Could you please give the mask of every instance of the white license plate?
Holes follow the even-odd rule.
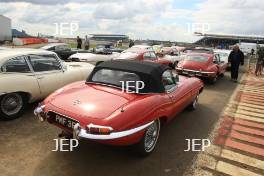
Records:
[[[73,120],[59,115],[57,113],[55,116],[55,122],[56,122],[68,128],[69,128],[73,129],[75,124],[76,124],[76,121]]]

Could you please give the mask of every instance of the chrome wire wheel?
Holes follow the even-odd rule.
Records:
[[[159,120],[156,120],[155,122],[150,125],[147,129],[145,133],[144,144],[145,151],[148,153],[152,151],[154,149],[157,142],[159,136],[160,124]]]
[[[23,102],[24,104],[22,96],[17,93],[10,93],[12,94],[8,94],[4,96],[1,100],[1,109],[2,113],[3,113],[7,116],[11,116],[15,115],[19,113],[23,107]]]
[[[197,107],[199,95],[198,97],[198,94],[192,104],[193,108],[194,109],[198,108]]]

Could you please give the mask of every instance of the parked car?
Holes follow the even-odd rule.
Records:
[[[42,49],[55,52],[60,58],[61,59],[65,61],[70,61],[69,58],[72,54],[79,53],[87,53],[88,51],[81,49],[72,49],[67,45],[69,44],[63,43],[53,43],[46,45],[40,48],[41,49]]]
[[[69,58],[69,60],[76,62],[85,62],[95,65],[105,61],[111,60],[119,56],[119,53],[103,54],[87,53],[78,53],[71,55]]]
[[[213,54],[214,52],[212,48],[197,47],[195,48],[186,48],[182,50],[182,54],[185,55],[189,53],[204,53]]]
[[[215,54],[219,54],[221,63],[223,60],[223,62],[228,64],[227,69],[230,69],[230,65],[228,63],[228,58],[232,50],[227,50],[219,49],[215,49],[214,52]]]
[[[157,53],[158,56],[163,57],[163,58],[168,60],[172,62],[174,66],[175,67],[182,58],[180,55],[180,52],[178,51],[177,50],[175,47],[164,47],[162,48],[161,48],[160,52]]]
[[[101,45],[97,45],[94,52],[98,54],[111,54],[115,52],[120,53],[123,51],[124,51],[124,49],[116,48],[109,44],[110,45],[105,45],[99,44]]]
[[[218,76],[223,76],[225,72],[228,64],[223,61],[220,61],[220,57],[219,54],[215,54],[197,53],[190,53],[185,56],[183,60],[179,62],[177,67],[176,70],[179,74],[191,76],[195,76],[203,78],[207,78],[211,83],[215,83],[217,80]]]
[[[27,104],[43,99],[48,95],[57,89],[67,84],[81,80],[85,80],[94,67],[93,65],[86,63],[68,63],[62,62],[54,52],[35,49],[18,49],[14,50],[6,50],[0,51],[0,118],[6,120],[14,119],[20,116],[23,112]]]
[[[161,57],[158,57],[155,53],[152,47],[151,46],[143,45],[136,45],[122,52],[118,57],[114,58],[116,60],[135,60],[153,62],[158,63],[169,66],[172,68],[174,68],[173,62],[172,62],[169,60],[165,59]]]
[[[194,109],[197,107],[198,96],[203,91],[203,83],[198,79],[174,75],[169,67],[163,65],[150,62],[130,61],[106,61],[96,66],[87,80],[75,83],[65,86],[52,94],[41,103],[34,111],[40,121],[46,121],[64,130],[60,135],[70,138],[94,140],[105,144],[116,145],[129,145],[136,144],[139,151],[143,154],[148,154],[153,151],[159,138],[160,126],[169,121],[177,114],[187,107]],[[141,81],[146,85],[137,92],[129,92],[123,89],[121,81],[134,84],[137,81]],[[130,86],[125,88],[131,91],[136,90]]]
[[[153,47],[148,45],[135,45],[130,48],[132,48],[136,50],[137,49],[138,50],[142,50],[155,51]]]

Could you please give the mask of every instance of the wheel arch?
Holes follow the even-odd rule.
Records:
[[[168,117],[166,116],[162,116],[158,118],[160,121],[160,125],[161,127],[165,125],[167,123],[168,119]]]
[[[202,93],[204,88],[202,86],[199,90],[199,94],[201,94]]]
[[[5,95],[13,93],[17,93],[21,95],[22,95],[22,96],[28,104],[31,100],[32,98],[32,97],[31,93],[27,92],[19,91],[15,91],[17,92],[8,92],[0,94],[0,98]]]

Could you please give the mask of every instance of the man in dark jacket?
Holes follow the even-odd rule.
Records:
[[[239,48],[239,46],[235,45],[232,52],[230,54],[228,58],[228,62],[231,63],[231,80],[235,82],[237,82],[239,67],[239,65],[244,65],[244,54]]]
[[[82,40],[78,35],[77,38],[77,49],[82,49]]]

